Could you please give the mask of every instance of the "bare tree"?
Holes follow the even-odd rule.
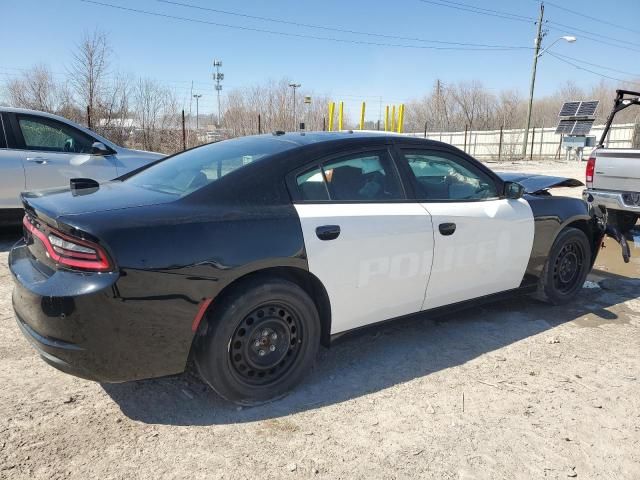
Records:
[[[60,96],[61,88],[54,79],[53,75],[47,66],[43,65],[37,65],[32,68],[24,72],[20,77],[10,81],[6,86],[7,94],[10,105],[18,107],[34,109],[53,113],[57,111],[61,102]]]
[[[106,33],[96,30],[92,33],[85,33],[81,41],[73,55],[73,59],[69,71],[70,83],[74,89],[80,103],[88,107],[94,116],[100,115],[102,96],[105,92],[109,65],[110,49]]]

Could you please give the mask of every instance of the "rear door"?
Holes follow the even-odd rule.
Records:
[[[63,186],[68,186],[70,178],[90,178],[100,181],[106,181],[117,177],[116,160],[113,155],[104,156],[91,154],[93,143],[95,139],[68,124],[50,118],[27,114],[16,114],[13,122],[17,145],[20,150],[26,176],[26,190],[33,190]]]
[[[415,195],[425,210],[430,214],[434,228],[434,260],[423,306],[425,310],[485,296],[518,287],[522,282],[532,249],[534,230],[533,214],[529,205],[524,199],[512,200],[501,198],[501,181],[472,160],[448,149],[400,148],[402,163],[412,181]]]
[[[9,142],[10,138],[6,131],[5,126],[6,121],[5,114],[0,113],[0,209],[7,209],[22,208],[19,198],[19,194],[25,189],[25,175],[21,157],[21,152],[11,148],[12,146]]]
[[[332,334],[395,317],[420,311],[423,301],[433,255],[433,230],[429,214],[419,203],[407,200],[389,151],[385,148],[345,153],[332,157],[296,174],[290,183],[293,193],[295,207],[300,218],[310,270],[325,286],[330,300],[332,313]]]

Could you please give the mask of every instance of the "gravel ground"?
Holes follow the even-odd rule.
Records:
[[[283,400],[261,407],[242,409],[222,401],[191,374],[116,385],[98,384],[62,374],[42,362],[19,333],[11,308],[11,281],[6,265],[7,249],[19,234],[5,231],[0,244],[0,479],[67,478],[83,479],[180,478],[345,478],[524,479],[539,478],[640,479],[640,234],[635,232],[634,262],[624,267],[617,246],[608,244],[580,297],[567,307],[551,307],[523,297],[435,320],[419,318],[347,338],[321,353],[316,369],[298,389]],[[582,166],[557,165],[553,171],[565,168],[581,179]],[[535,164],[492,167],[538,171]],[[548,163],[540,171],[551,172]]]

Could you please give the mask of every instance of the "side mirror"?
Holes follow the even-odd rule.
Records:
[[[518,199],[522,198],[525,192],[525,188],[520,184],[516,182],[506,181],[504,184],[504,191],[503,193],[505,198],[510,199]]]
[[[91,147],[91,153],[92,155],[96,155],[105,156],[111,154],[110,149],[109,149],[101,142],[94,142]]]

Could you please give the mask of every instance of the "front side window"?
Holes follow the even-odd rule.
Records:
[[[25,145],[28,150],[74,153],[90,154],[91,152],[94,139],[72,127],[57,121],[49,119],[30,116],[18,115],[18,121]]]
[[[498,191],[492,178],[455,155],[446,152],[434,151],[409,151],[403,151],[403,157],[413,174],[414,188],[418,199],[428,201],[457,201],[489,199],[498,197]]]
[[[402,188],[393,168],[391,159],[386,151],[354,154],[324,163],[321,168],[316,168],[297,176],[298,189],[303,200],[309,201],[322,200],[371,202],[403,199]]]

